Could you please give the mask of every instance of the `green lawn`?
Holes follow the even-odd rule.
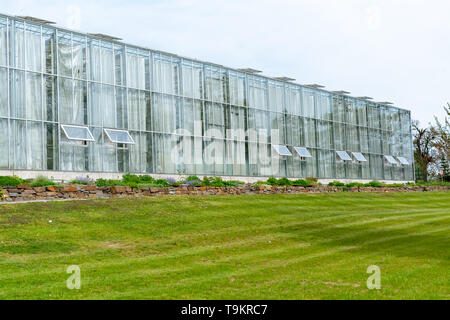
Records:
[[[0,205],[0,299],[450,299],[450,192],[427,192],[423,193],[385,193],[373,194],[351,193],[284,195],[210,196],[200,197],[174,196],[153,198],[39,203]],[[80,265],[82,283],[80,291],[66,289],[66,268],[70,265]],[[366,268],[375,264],[381,268],[381,290],[368,290]]]

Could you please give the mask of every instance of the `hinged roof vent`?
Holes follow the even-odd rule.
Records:
[[[286,77],[275,77],[272,79],[285,82],[291,82],[297,80],[292,78]]]
[[[41,24],[57,24],[54,22],[42,19],[29,16],[16,16],[16,18],[18,18],[29,21]]]
[[[240,68],[242,69],[238,69],[236,70],[241,72],[253,74],[262,73],[262,71],[250,68]]]
[[[123,40],[120,38],[104,34],[98,33],[88,33],[88,35],[100,38],[107,40],[114,41],[118,41]]]

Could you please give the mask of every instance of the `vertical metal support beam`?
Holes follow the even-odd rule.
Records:
[[[11,140],[12,136],[11,121],[11,99],[10,97],[11,93],[10,64],[11,66],[10,57],[10,52],[11,48],[10,43],[10,20],[7,16],[6,21],[6,34],[7,42],[6,40],[7,59],[6,63],[7,81],[6,87],[7,85],[7,106],[8,118],[7,122],[8,132],[8,169],[15,169],[12,163]]]

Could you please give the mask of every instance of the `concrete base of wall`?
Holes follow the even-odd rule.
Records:
[[[38,176],[41,175],[45,176],[59,182],[67,182],[78,177],[88,177],[91,179],[96,180],[101,178],[106,179],[121,179],[124,173],[94,172],[82,172],[60,171],[47,171],[25,170],[0,170],[0,176],[10,176],[15,175],[23,179],[33,179]],[[220,176],[225,180],[238,180],[247,183],[254,183],[258,181],[265,181],[270,177],[259,177],[237,176]],[[373,180],[343,179],[319,179],[319,182],[326,185],[330,182],[339,181],[346,183],[354,182],[367,183]],[[156,179],[164,179],[169,178],[178,179],[186,177],[190,175],[166,174],[160,174],[148,173]],[[412,181],[379,180],[380,182],[384,182],[388,184],[414,182]],[[203,175],[196,175],[200,178],[203,178]],[[299,179],[297,178],[289,178],[292,179]]]

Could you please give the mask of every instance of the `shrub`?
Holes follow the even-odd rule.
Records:
[[[202,186],[211,186],[212,184],[213,179],[205,176],[202,180]]]
[[[406,185],[399,183],[393,183],[395,184],[391,184],[385,185],[388,187],[403,187]]]
[[[95,181],[95,185],[98,187],[103,187],[120,186],[126,186],[126,184],[120,180],[106,179],[98,179]]]
[[[33,179],[33,180],[31,184],[31,187],[37,187],[50,186],[54,186],[57,184],[50,179],[44,176],[40,175]]]
[[[141,175],[143,176],[139,176],[139,179],[140,183],[151,183],[155,182],[155,179],[149,175]]]
[[[170,185],[168,181],[164,179],[159,179],[155,180],[155,186],[158,187],[169,187]]]
[[[316,183],[318,182],[318,178],[312,177],[307,177],[306,180],[311,182]]]
[[[217,187],[225,187],[226,185],[226,183],[221,179],[223,178],[217,177],[211,177],[209,180],[209,182],[210,186]]]
[[[344,187],[345,185],[345,183],[338,181],[334,181],[332,182],[331,182],[327,185],[331,186],[340,187]]]
[[[17,186],[26,182],[22,179],[16,176],[0,176],[0,186]]]
[[[122,177],[122,181],[125,183],[133,183],[138,184],[140,182],[140,178],[136,175],[132,174],[124,174]]]
[[[280,178],[282,179],[278,179],[277,184],[277,185],[282,186],[290,186],[292,183],[289,179],[285,178]]]
[[[294,186],[303,186],[307,187],[315,185],[314,184],[313,182],[302,179],[297,179],[299,180],[295,180],[290,183]]]
[[[370,182],[365,184],[364,186],[369,187],[383,187],[384,185],[385,184],[378,181],[372,181]]]
[[[200,178],[197,176],[191,176],[187,177],[185,181],[187,182],[190,181],[200,181]]]
[[[276,178],[272,177],[271,178],[267,178],[269,179],[265,182],[269,185],[273,185],[271,186],[277,185],[278,181]]]
[[[365,185],[362,183],[356,182],[352,182],[347,184],[346,183],[346,187],[350,188],[355,187],[362,187]]]

